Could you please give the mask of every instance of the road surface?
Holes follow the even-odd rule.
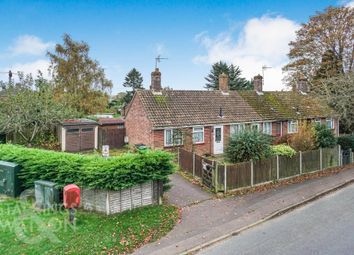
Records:
[[[274,255],[279,254],[285,255],[300,254],[319,254],[323,255],[342,254],[354,255],[354,184],[328,195],[307,205],[241,233],[237,236],[232,237],[205,249],[198,253],[201,255],[215,255],[258,254],[266,255],[270,254]]]

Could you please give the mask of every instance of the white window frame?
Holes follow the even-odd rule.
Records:
[[[182,133],[181,143],[177,143],[179,144],[173,142],[173,135],[174,137],[173,132],[177,131],[175,130],[179,131],[181,130],[174,128],[169,128],[164,130],[164,146],[167,147],[178,146],[183,145],[183,135]],[[167,131],[171,131],[172,137],[172,144],[167,144]]]
[[[326,127],[330,128],[330,129],[334,129],[334,123],[333,118],[326,118]],[[330,127],[328,127],[328,123],[330,120],[331,124]]]
[[[322,125],[322,122],[320,118],[316,118],[314,121],[315,125],[320,124],[318,125]]]
[[[231,124],[230,127],[230,135],[238,134],[242,132],[246,129],[246,125],[243,123],[237,123],[235,124]],[[237,128],[235,128],[236,126]],[[234,130],[236,129],[236,131]]]
[[[297,133],[298,131],[298,120],[289,120],[288,123],[288,133],[290,134]],[[295,128],[296,126],[295,130],[292,130],[289,128],[293,125],[291,124],[296,124]]]
[[[272,135],[272,122],[263,122],[262,128],[262,132],[265,134]],[[266,132],[266,127],[265,129],[266,124],[269,124],[269,129],[270,127],[269,132]]]
[[[192,134],[192,138],[193,144],[203,144],[204,142],[204,135],[205,135],[204,131],[204,127],[202,126],[195,126],[197,127],[193,127]],[[194,140],[194,135],[195,133],[199,133],[202,132],[202,141],[197,142],[195,141]],[[195,131],[197,130],[194,129],[203,129],[201,130]]]
[[[261,130],[260,131],[261,126],[260,123],[251,123],[251,127],[250,125],[251,130],[254,130],[253,127],[257,127],[257,131],[260,132]]]

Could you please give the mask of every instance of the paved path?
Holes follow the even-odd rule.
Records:
[[[201,255],[232,255],[236,254],[245,255],[256,255],[260,254],[267,255],[282,255],[311,254],[331,255],[333,254],[350,255],[354,253],[354,186],[353,184],[345,188],[330,194],[314,202],[289,213],[248,230],[215,245],[199,253]]]
[[[212,193],[209,193],[203,190],[200,186],[192,184],[188,181],[178,174],[174,174],[170,176],[172,186],[171,190],[166,193],[169,203],[179,206],[179,207],[183,207],[194,204],[204,201],[213,197]]]
[[[182,211],[182,216],[181,223],[177,224],[173,230],[159,241],[145,246],[135,252],[135,254],[160,254],[164,255],[173,254],[179,254],[194,248],[198,246],[234,232],[239,229],[246,227],[271,215],[278,211],[302,202],[320,193],[328,190],[354,179],[354,169],[349,169],[332,176],[309,180],[301,183],[289,185],[259,193],[254,193],[242,196],[231,197],[223,199],[210,199],[195,205],[184,207]]]

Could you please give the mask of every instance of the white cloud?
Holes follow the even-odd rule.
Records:
[[[345,4],[345,7],[349,7],[354,8],[354,0],[350,1]]]
[[[15,40],[14,45],[9,48],[11,54],[14,55],[25,55],[23,54],[30,55],[43,55],[48,49],[54,45],[54,43],[50,42],[44,42],[38,37],[31,35],[24,35],[20,36]]]
[[[42,72],[44,77],[49,78],[48,69],[50,64],[48,60],[44,59],[40,59],[33,62],[25,63],[18,63],[14,64],[7,68],[4,69],[7,70],[12,70],[14,73],[19,71],[24,73],[25,74],[30,74],[30,73],[34,76],[36,76],[39,70]]]
[[[192,60],[196,63],[203,63],[212,64],[220,60],[240,66],[244,76],[249,79],[261,72],[264,64],[273,68],[265,70],[265,90],[278,90],[286,88],[282,83],[283,74],[281,68],[287,61],[287,55],[289,48],[288,43],[295,38],[295,32],[299,27],[298,23],[280,16],[272,17],[266,15],[259,18],[253,18],[248,20],[236,40],[233,37],[233,33],[229,31],[223,32],[214,37],[209,36],[207,32],[200,33],[195,36],[195,40],[199,42],[207,51],[207,55],[201,55],[197,56]]]
[[[167,51],[164,43],[156,43],[155,47],[155,51],[157,55],[163,55],[167,53]]]

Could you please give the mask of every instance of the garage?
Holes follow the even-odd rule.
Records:
[[[75,119],[73,120],[66,120],[62,123],[59,134],[59,138],[61,146],[62,151],[73,152],[81,152],[86,151],[93,150],[98,148],[97,134],[98,130],[98,122],[88,119]]]
[[[124,146],[125,144],[124,139],[125,135],[125,131],[124,120],[119,118],[103,118],[98,120],[99,127],[98,132],[98,138],[99,148],[101,149],[103,145],[109,145],[109,148],[120,148]]]

